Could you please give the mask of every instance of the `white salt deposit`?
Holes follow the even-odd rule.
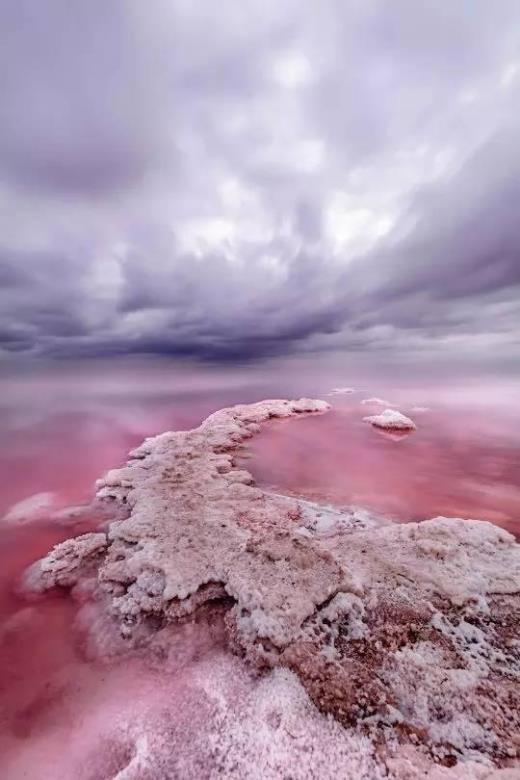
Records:
[[[396,410],[390,409],[386,409],[380,414],[364,417],[363,421],[367,422],[376,427],[391,431],[410,431],[416,429],[416,425],[412,420]]]
[[[11,507],[0,521],[8,523],[17,523],[30,522],[48,518],[51,513],[55,510],[57,503],[57,496],[51,492],[40,492],[22,500]]]

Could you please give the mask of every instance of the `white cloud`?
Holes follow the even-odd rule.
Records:
[[[271,70],[274,80],[283,87],[289,89],[296,89],[309,84],[312,78],[312,68],[308,58],[302,52],[294,51],[287,51],[274,57],[271,66]]]

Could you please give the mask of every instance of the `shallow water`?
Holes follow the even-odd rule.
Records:
[[[147,362],[50,367],[3,378],[0,399],[0,517],[18,502],[39,493],[51,493],[52,508],[85,502],[91,496],[95,479],[108,469],[125,461],[127,452],[149,434],[195,426],[208,414],[227,405],[274,397],[322,396],[332,404],[333,412],[322,417],[269,425],[251,444],[253,459],[249,465],[261,483],[326,501],[367,505],[401,520],[422,519],[441,513],[489,519],[512,528],[520,516],[520,403],[520,381],[511,378],[478,376],[456,377],[451,373],[426,377],[403,370],[391,373],[341,370],[334,364],[320,365],[310,358],[296,363],[284,362],[230,369]],[[418,431],[398,441],[377,434],[362,418],[383,411],[385,405],[363,405],[361,400],[376,396],[388,401],[416,422]],[[328,395],[332,387],[352,385],[357,391],[347,395]],[[417,407],[428,407],[430,411],[415,411]]]
[[[353,396],[334,402],[333,410],[322,417],[300,419],[295,422],[271,423],[251,442],[247,466],[259,483],[277,491],[301,495],[318,502],[365,507],[399,521],[424,520],[438,515],[490,520],[518,534],[520,530],[520,494],[519,473],[520,449],[510,422],[502,417],[479,415],[474,409],[454,410],[444,406],[417,413],[403,405],[399,407],[416,421],[417,430],[409,434],[397,435],[378,430],[361,419],[368,414],[376,414],[381,407],[361,405],[359,397]]]
[[[68,368],[52,368],[4,378],[0,400],[0,517],[21,501],[43,492],[51,510],[89,500],[95,478],[124,461],[129,450],[147,436],[169,429],[191,428],[213,411],[226,405],[277,396],[326,396],[333,411],[322,416],[270,423],[247,447],[245,464],[261,485],[276,491],[299,494],[318,501],[364,506],[404,522],[442,514],[489,519],[518,534],[520,511],[518,382],[504,379],[400,376],[348,373],[334,366],[318,368],[312,359],[293,365],[278,364],[229,370],[178,365],[135,363]],[[57,542],[96,526],[95,517],[76,525],[49,524],[44,503],[29,524],[3,522],[0,535],[0,762],[9,769],[1,776],[11,780],[26,777],[42,780],[79,776],[81,766],[87,780],[113,776],[136,757],[139,736],[127,726],[142,716],[161,723],[165,740],[195,740],[192,723],[206,723],[214,706],[201,681],[211,668],[222,668],[229,677],[229,662],[207,647],[204,632],[180,637],[180,652],[186,660],[162,674],[140,662],[102,666],[88,659],[78,618],[78,606],[65,596],[50,595],[35,603],[28,603],[16,593],[23,570]],[[361,419],[385,407],[360,403],[370,396],[381,396],[416,421],[418,431],[397,440],[379,433]],[[220,691],[221,703],[252,694],[254,683],[237,667],[237,687]],[[354,385],[356,393],[327,396],[334,386]],[[429,411],[414,411],[415,406],[429,407]]]

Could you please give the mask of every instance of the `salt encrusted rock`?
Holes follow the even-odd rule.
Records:
[[[364,417],[363,421],[371,424],[375,427],[390,431],[410,431],[416,429],[416,425],[412,420],[396,410],[390,409],[385,409],[381,414]]]
[[[29,586],[41,590],[53,585],[76,586],[81,577],[96,574],[95,598],[99,608],[112,617],[126,643],[151,642],[172,623],[218,600],[228,609],[226,620],[232,645],[258,667],[287,667],[296,673],[317,706],[348,727],[362,728],[381,749],[392,776],[391,761],[400,763],[405,746],[446,766],[446,777],[488,777],[478,772],[468,776],[447,768],[460,761],[503,767],[518,765],[520,722],[520,548],[510,534],[488,523],[444,518],[404,525],[383,524],[367,513],[329,508],[259,490],[248,472],[235,466],[236,450],[269,418],[327,411],[327,403],[305,400],[296,402],[270,401],[218,411],[192,431],[161,434],[135,449],[127,466],[111,472],[99,484],[98,501],[112,506],[120,520],[111,523],[107,534],[89,534],[61,544],[31,569]]]

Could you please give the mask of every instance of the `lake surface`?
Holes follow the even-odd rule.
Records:
[[[294,363],[282,361],[238,368],[217,368],[151,361],[83,364],[76,367],[58,365],[3,377],[0,400],[0,518],[15,504],[39,493],[51,493],[54,507],[85,502],[92,496],[94,482],[104,471],[125,461],[127,452],[145,437],[166,430],[185,429],[197,425],[208,414],[224,406],[275,397],[321,396],[330,402],[333,410],[325,416],[271,424],[250,444],[252,459],[248,465],[260,483],[327,502],[365,506],[389,514],[397,520],[423,519],[440,514],[489,519],[514,530],[520,518],[520,382],[513,378],[480,376],[456,377],[449,372],[424,377],[407,369],[383,372],[355,371],[307,359]],[[378,433],[361,418],[382,411],[386,405],[361,403],[371,397],[380,397],[414,420],[418,431],[397,441]],[[332,387],[354,387],[355,393],[329,395]]]
[[[270,423],[251,443],[248,467],[260,483],[277,491],[301,495],[317,502],[365,507],[399,521],[423,520],[439,515],[490,520],[518,534],[520,530],[520,449],[514,419],[514,409],[485,409],[469,397],[465,407],[431,398],[431,407],[415,410],[413,400],[405,400],[406,392],[396,393],[393,398],[401,396],[398,408],[416,422],[417,430],[409,434],[393,434],[378,430],[362,420],[364,416],[378,414],[386,405],[361,403],[364,393],[332,397],[333,409],[325,416]]]

